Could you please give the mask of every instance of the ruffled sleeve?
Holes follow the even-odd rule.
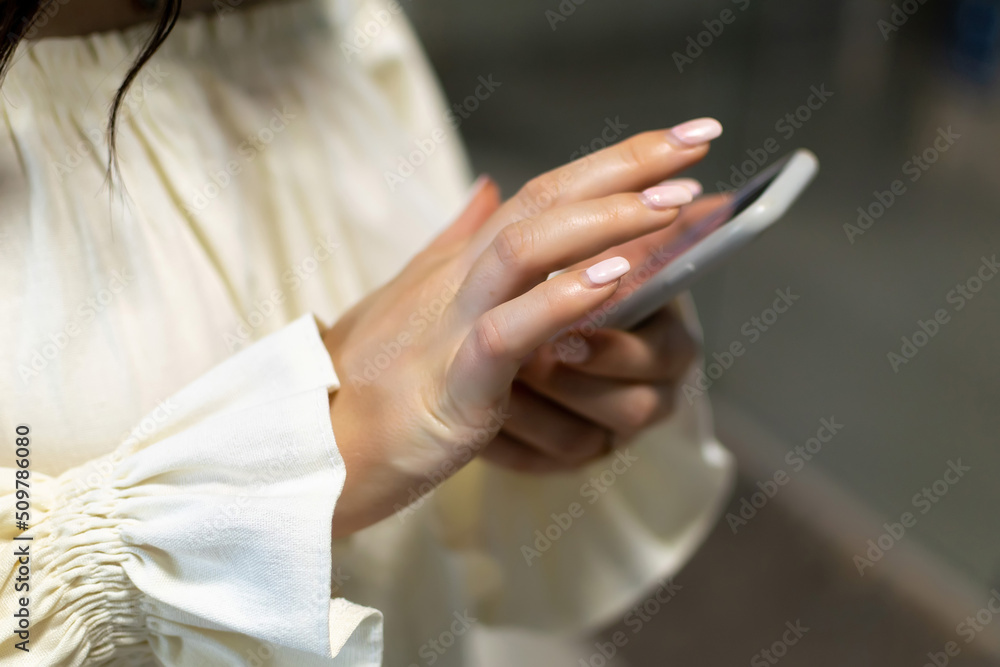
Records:
[[[17,608],[21,597],[29,599],[28,656],[32,664],[224,664],[381,664],[382,614],[331,594],[331,520],[346,472],[334,439],[329,414],[329,393],[340,386],[314,317],[309,314],[227,360],[160,405],[147,419],[157,424],[140,439],[132,437],[112,453],[53,478],[35,472],[29,477],[30,527],[25,533],[15,529],[15,468],[0,469],[5,572],[1,606],[6,613]],[[28,549],[29,590],[15,590],[21,562],[12,557],[16,549]],[[19,656],[22,637],[5,633],[0,646],[3,656]],[[46,446],[39,426],[28,448]]]

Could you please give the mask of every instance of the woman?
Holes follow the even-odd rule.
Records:
[[[681,566],[711,526],[731,478],[731,461],[712,439],[704,403],[673,400],[692,358],[692,343],[673,308],[631,333],[601,330],[560,349],[544,342],[605,302],[692,197],[692,182],[659,183],[701,158],[721,127],[706,118],[634,137],[535,179],[504,204],[488,178],[468,189],[468,169],[431,73],[397,5],[351,0],[313,0],[244,6],[238,1],[193,4],[113,105],[150,25],[133,25],[161,14],[157,35],[168,33],[172,12],[107,0],[97,7],[50,3],[35,21],[35,42],[18,44],[4,82],[0,139],[0,309],[6,366],[0,382],[5,449],[3,534],[9,546],[3,611],[26,609],[2,640],[2,657],[40,664],[468,664],[474,638],[495,626],[578,632],[614,618]],[[110,184],[107,114],[117,108]]]

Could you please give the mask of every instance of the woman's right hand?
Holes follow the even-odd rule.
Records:
[[[352,308],[323,337],[342,385],[330,398],[333,429],[347,468],[346,483],[335,509],[333,536],[346,536],[404,508],[469,462],[495,437],[504,422],[512,382],[524,358],[564,327],[572,324],[613,295],[629,265],[623,258],[610,258],[585,269],[570,270],[546,281],[548,274],[593,257],[612,247],[667,227],[692,195],[681,185],[656,185],[704,157],[710,140],[722,133],[716,120],[700,119],[666,130],[643,133],[535,178],[502,206],[495,183],[482,179],[463,213],[391,281]]]

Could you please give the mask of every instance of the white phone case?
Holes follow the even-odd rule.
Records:
[[[756,238],[782,216],[810,182],[818,171],[818,160],[812,152],[801,148],[790,156],[784,167],[760,195],[744,210],[683,252],[621,302],[602,327],[630,329],[664,306],[702,277]]]

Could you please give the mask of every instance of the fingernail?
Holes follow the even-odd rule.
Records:
[[[672,179],[664,181],[658,185],[662,186],[671,185],[678,185],[687,188],[691,193],[693,198],[702,194],[703,190],[702,184],[698,180],[689,178],[682,178],[680,179]]]
[[[603,286],[619,278],[630,270],[630,265],[627,259],[623,257],[613,257],[597,263],[587,269],[585,273],[594,286]]]
[[[689,203],[693,200],[693,195],[690,189],[681,185],[660,185],[649,188],[642,192],[640,196],[647,207],[659,210],[680,206]]]
[[[723,129],[720,122],[712,118],[701,118],[681,123],[670,130],[670,135],[683,145],[691,147],[703,144],[720,136]]]
[[[589,346],[585,340],[579,334],[573,334],[557,341],[555,348],[560,360],[565,363],[578,364],[584,363],[589,359],[591,351]]]

